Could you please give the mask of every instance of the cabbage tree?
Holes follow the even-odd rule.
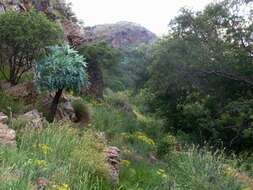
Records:
[[[49,48],[49,54],[40,61],[37,64],[35,68],[35,78],[37,87],[40,91],[44,91],[55,92],[55,95],[51,105],[48,120],[51,122],[53,122],[60,98],[64,89],[71,90],[76,92],[80,92],[83,87],[87,86],[88,82],[88,77],[86,73],[86,63],[84,57],[80,55],[76,51],[72,49],[67,45],[61,46],[53,46]]]

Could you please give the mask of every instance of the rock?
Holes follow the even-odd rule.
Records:
[[[110,176],[112,181],[115,185],[119,183],[119,177],[120,161],[120,150],[116,147],[111,147],[113,146],[109,147],[105,150],[106,158],[107,156],[107,161],[110,167],[110,172],[111,170]]]
[[[77,120],[74,108],[72,106],[71,102],[67,102],[59,104],[57,109],[55,119],[58,120],[69,120],[75,122]]]
[[[5,124],[8,122],[8,116],[6,115],[2,112],[0,112],[0,123]]]
[[[58,121],[62,120],[75,122],[77,119],[74,108],[73,107],[71,103],[71,98],[64,93],[63,93],[59,101],[59,102],[56,113],[55,118]],[[44,107],[49,110],[54,97],[54,93],[51,93],[44,97],[43,98],[43,103],[42,101],[43,107]]]
[[[0,144],[5,146],[12,147],[16,147],[16,134],[14,130],[9,128],[8,127],[7,125],[0,123]]]
[[[155,164],[158,160],[154,154],[153,153],[149,153],[149,161],[151,164]]]
[[[48,179],[47,179],[43,177],[39,177],[36,181],[37,188],[35,189],[38,190],[44,190],[48,187],[49,183]]]
[[[20,118],[27,120],[28,124],[27,122],[27,127],[32,127],[30,128],[38,129],[43,127],[43,119],[42,114],[39,113],[38,110],[34,109],[36,110],[33,110],[24,114],[25,115],[20,116]]]
[[[65,20],[61,22],[61,24],[64,30],[64,35],[66,40],[70,42],[69,43],[75,47],[78,47],[84,43],[91,40],[83,37],[86,36],[84,31],[82,27],[81,27],[75,23],[72,23],[74,22],[67,20]]]
[[[5,13],[6,9],[5,5],[4,4],[0,2],[0,14],[1,14]]]

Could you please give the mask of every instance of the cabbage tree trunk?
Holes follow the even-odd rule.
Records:
[[[63,87],[62,89],[59,89],[56,93],[53,100],[50,108],[50,112],[48,117],[48,121],[51,122],[55,121],[54,120],[58,105],[59,101],[63,91]]]

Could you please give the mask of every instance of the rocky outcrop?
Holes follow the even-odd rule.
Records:
[[[107,156],[107,161],[110,167],[110,177],[114,185],[118,184],[119,180],[119,176],[120,162],[120,150],[116,147],[109,147],[105,150],[106,158]]]
[[[63,20],[61,23],[62,26],[64,31],[65,40],[67,40],[71,45],[75,47],[79,47],[83,44],[89,42],[91,42],[92,39],[87,37],[85,32],[83,28],[77,24],[72,22],[72,21],[67,20]]]
[[[11,147],[16,147],[16,135],[15,131],[11,129],[6,125],[2,123],[0,123],[0,145]]]
[[[110,24],[98,25],[91,27],[86,27],[85,30],[86,38],[93,42],[98,42],[102,41],[106,42],[110,44],[115,48],[119,48],[131,45],[137,45],[143,43],[150,43],[157,39],[156,35],[140,25],[135,23],[129,22],[124,22],[126,21],[122,22],[119,22],[114,24]]]
[[[26,127],[28,127],[34,129],[41,129],[43,126],[43,119],[42,114],[38,112],[39,111],[35,109],[35,110],[30,111],[26,113],[25,114],[20,116],[19,118],[24,119],[27,123],[26,122]]]

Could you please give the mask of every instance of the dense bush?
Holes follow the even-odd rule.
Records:
[[[63,33],[59,26],[47,19],[48,18],[44,15],[35,11],[24,12],[20,13],[12,11],[0,15],[0,70],[3,76],[13,85],[17,84],[23,74],[30,70],[34,65],[39,57],[44,53],[47,46],[53,45],[61,42],[63,38]]]

